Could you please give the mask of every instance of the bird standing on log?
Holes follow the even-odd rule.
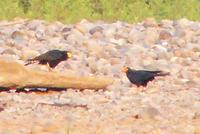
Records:
[[[36,63],[44,65],[47,65],[50,72],[53,68],[54,68],[62,61],[64,61],[71,57],[72,57],[72,53],[68,51],[55,50],[51,50],[32,59],[28,59],[26,64],[24,65],[28,65],[31,64]]]

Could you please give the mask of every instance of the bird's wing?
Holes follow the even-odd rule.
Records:
[[[50,51],[48,52],[43,54],[39,56],[34,58],[34,60],[45,60],[50,61],[57,60],[62,57],[62,54],[59,52]]]
[[[154,78],[154,74],[150,72],[141,70],[139,71],[135,71],[134,74],[135,78],[141,81],[153,80],[152,79]]]
[[[140,71],[148,73],[157,74],[163,72],[161,71],[150,71],[144,70],[140,70]]]

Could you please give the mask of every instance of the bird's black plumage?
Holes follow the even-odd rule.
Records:
[[[136,85],[137,87],[144,86],[144,87],[148,85],[146,84],[150,81],[155,80],[153,79],[157,76],[165,76],[170,74],[162,71],[155,71],[139,70],[134,70],[128,67],[126,67],[125,71],[128,78],[130,82]]]
[[[33,63],[38,62],[38,64],[40,64],[44,65],[49,64],[49,65],[51,68],[55,68],[61,61],[64,61],[71,57],[71,53],[68,51],[52,50],[51,50],[32,59],[29,59],[25,65],[28,65]]]

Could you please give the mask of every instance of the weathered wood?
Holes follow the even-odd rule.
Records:
[[[14,61],[12,61],[0,60],[0,87],[13,88],[34,87],[61,88],[65,88],[86,89],[104,89],[110,84],[114,81],[110,78],[106,78],[86,77],[66,76],[62,74],[54,72],[50,72],[38,71],[29,69],[18,63]]]

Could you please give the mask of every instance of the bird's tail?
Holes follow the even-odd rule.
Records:
[[[157,71],[155,71],[151,72],[155,75],[153,76],[166,76],[171,74],[169,72]]]
[[[24,65],[26,66],[30,64],[34,64],[36,61],[33,59],[28,59]]]

